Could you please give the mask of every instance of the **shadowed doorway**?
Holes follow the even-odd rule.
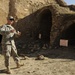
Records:
[[[0,53],[2,53],[1,41],[2,41],[2,35],[0,35]]]
[[[63,39],[67,39],[68,41],[68,46],[75,46],[75,23],[73,23],[73,24],[69,26],[66,30],[62,32],[62,34],[61,38]]]
[[[40,26],[39,27],[41,36],[41,40],[43,44],[49,44],[50,42],[50,33],[52,25],[52,14],[50,10],[49,9],[45,9],[41,14],[40,18],[41,16],[40,21]]]
[[[1,46],[2,37],[1,33],[0,36],[0,44]]]

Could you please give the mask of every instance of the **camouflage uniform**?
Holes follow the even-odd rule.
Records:
[[[12,54],[13,58],[17,64],[19,62],[19,58],[17,52],[17,51],[14,40],[14,36],[18,34],[17,33],[16,30],[10,25],[3,25],[3,27],[2,25],[0,29],[0,33],[2,36],[2,50],[5,60],[5,66],[8,67],[9,67],[9,59],[12,52]],[[14,29],[15,31],[13,32],[9,32]]]

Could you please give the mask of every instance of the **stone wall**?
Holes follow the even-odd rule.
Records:
[[[19,41],[23,41],[24,43],[31,42],[31,40],[34,40],[35,42],[35,38],[39,32],[39,28],[41,15],[44,10],[49,9],[52,14],[52,25],[50,33],[50,43],[51,47],[53,45],[59,45],[56,43],[60,43],[58,42],[60,38],[60,36],[59,38],[61,32],[63,31],[66,24],[65,25],[66,21],[64,24],[64,21],[66,17],[65,15],[68,13],[68,15],[67,16],[72,13],[75,13],[72,11],[70,11],[70,9],[63,0],[10,0],[4,1],[6,0],[0,0],[0,15],[1,19],[0,24],[1,25],[6,23],[6,17],[10,15],[14,16],[16,20],[19,20],[14,24],[16,29],[22,32],[22,34],[20,38],[19,36]],[[70,17],[69,15],[68,19]]]
[[[24,0],[26,1],[22,0],[24,1],[20,0],[19,1],[17,0],[15,2],[15,9],[13,10],[16,10],[15,15],[19,21],[17,22],[16,27],[17,29],[23,33],[21,37],[20,38],[22,37],[23,38],[21,39],[30,37],[32,38],[33,37],[34,38],[38,32],[38,28],[40,19],[40,14],[41,14],[43,10],[48,9],[52,12],[52,17],[54,17],[56,16],[54,15],[58,13],[54,7],[56,5],[57,5],[55,1],[56,0],[50,0],[52,1],[48,0],[40,0],[42,1],[38,0],[40,1],[36,0],[35,1],[31,0],[30,1],[28,0]],[[31,38],[27,39],[29,40]]]

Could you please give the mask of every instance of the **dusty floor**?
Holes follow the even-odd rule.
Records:
[[[60,48],[58,49],[44,50],[39,51],[41,52],[37,52],[29,54],[27,59],[25,60],[21,60],[22,64],[23,62],[24,64],[25,65],[20,68],[16,69],[16,65],[13,60],[14,59],[10,58],[10,63],[12,74],[8,74],[11,75],[75,75],[75,49],[73,48]],[[8,75],[2,71],[4,70],[5,69],[4,64],[3,57],[4,56],[0,55],[0,75]],[[43,54],[45,56],[45,60],[35,60],[35,59],[38,54],[38,53]],[[23,59],[23,57],[20,57],[20,59]]]

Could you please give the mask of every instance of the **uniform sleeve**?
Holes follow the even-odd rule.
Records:
[[[11,30],[6,30],[6,27],[5,26],[1,26],[0,29],[0,34],[4,35],[2,34],[6,33],[7,35],[10,31]]]
[[[15,29],[14,34],[17,34],[17,31]]]
[[[18,35],[18,33],[15,29],[14,34],[17,35]]]

